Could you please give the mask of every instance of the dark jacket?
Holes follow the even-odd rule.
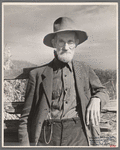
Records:
[[[53,71],[53,61],[48,64],[42,67],[35,69],[30,72],[26,92],[24,107],[22,113],[20,121],[19,130],[19,137],[20,145],[27,146],[31,145],[35,145],[38,141],[41,131],[41,129],[43,122],[46,118],[49,111],[49,107],[51,102],[52,89]],[[102,85],[100,81],[92,69],[87,65],[81,62],[73,60],[73,67],[76,84],[76,88],[81,105],[82,115],[85,128],[87,136],[89,143],[89,137],[90,139],[93,135],[91,132],[90,128],[86,125],[85,120],[86,109],[90,100],[91,97],[94,96],[99,97],[101,101],[101,108],[105,105],[107,100],[108,100],[108,94],[106,93],[106,89]],[[95,137],[97,133],[98,136],[99,134],[99,126],[92,128],[92,132],[93,130]]]

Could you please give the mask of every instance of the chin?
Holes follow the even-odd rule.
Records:
[[[58,55],[58,59],[63,62],[67,63],[72,61],[73,57],[73,55],[71,54],[61,54],[63,55]]]

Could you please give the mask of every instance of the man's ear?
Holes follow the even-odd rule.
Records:
[[[55,41],[54,37],[51,41],[52,44],[55,49]]]

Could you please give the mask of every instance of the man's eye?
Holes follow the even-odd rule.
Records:
[[[59,42],[60,47],[61,46],[65,45],[64,44],[64,43],[61,39]]]
[[[61,39],[59,42],[60,43],[64,43]]]
[[[74,42],[73,41],[69,41],[68,44],[74,44]]]
[[[59,40],[59,42],[63,42],[63,40]]]

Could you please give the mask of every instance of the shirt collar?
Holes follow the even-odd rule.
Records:
[[[56,70],[64,68],[66,65],[68,67],[71,72],[72,72],[72,62],[65,63],[61,61],[56,58],[54,58],[53,63],[53,70],[56,71]]]

